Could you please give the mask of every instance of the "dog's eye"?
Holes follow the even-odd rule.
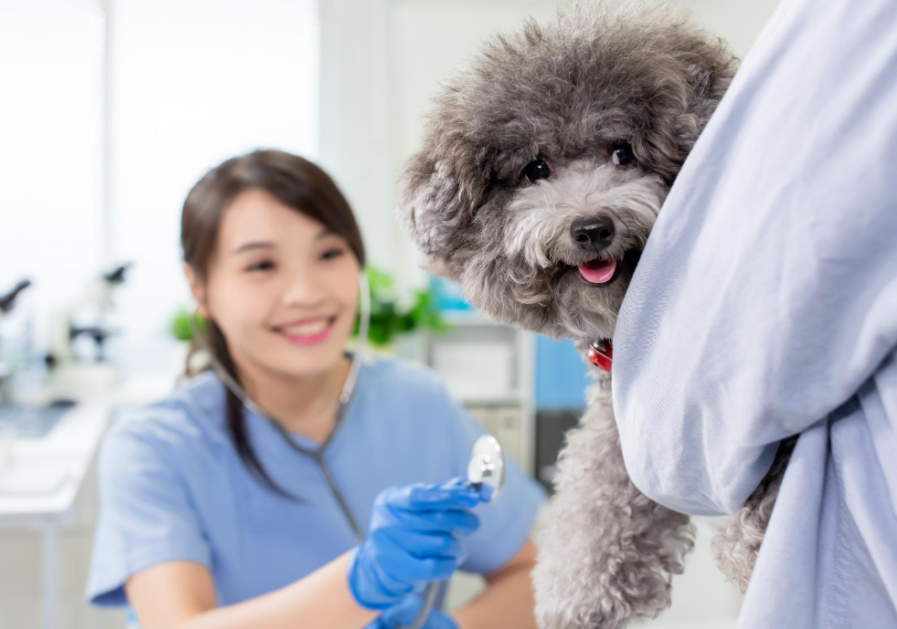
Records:
[[[523,174],[530,182],[534,183],[541,179],[548,179],[551,173],[548,166],[544,160],[540,159],[536,159],[527,165],[524,169]]]
[[[623,140],[615,142],[612,146],[612,163],[619,166],[629,165],[635,161],[635,157],[630,143]]]

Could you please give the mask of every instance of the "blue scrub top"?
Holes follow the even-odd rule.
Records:
[[[289,585],[327,564],[356,545],[354,535],[313,458],[296,453],[268,421],[245,409],[247,433],[269,477],[300,500],[285,499],[262,485],[248,470],[236,452],[225,423],[225,388],[211,372],[193,378],[167,399],[140,410],[120,422],[105,438],[99,460],[100,507],[87,594],[91,603],[105,606],[126,605],[123,584],[130,576],[158,563],[185,560],[203,565],[212,573],[219,605],[235,604]],[[375,496],[386,487],[422,482],[437,483],[465,474],[473,443],[485,431],[451,398],[432,372],[401,361],[378,359],[362,365],[354,394],[343,423],[324,452],[324,460],[360,526],[367,528]],[[508,467],[504,492],[497,502],[476,507],[482,527],[464,541],[469,554],[461,570],[486,574],[499,568],[515,555],[527,538],[544,495],[540,487],[512,463]],[[315,442],[293,435],[300,445],[314,449]]]

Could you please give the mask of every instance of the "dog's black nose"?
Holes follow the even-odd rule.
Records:
[[[612,219],[606,216],[591,218],[580,218],[573,222],[570,230],[573,240],[578,243],[581,248],[599,253],[608,248],[614,239],[615,227]]]

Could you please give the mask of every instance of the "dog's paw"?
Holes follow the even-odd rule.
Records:
[[[644,598],[633,597],[631,592],[624,594],[615,588],[591,592],[590,600],[574,604],[567,600],[561,605],[547,605],[542,602],[536,602],[536,620],[540,629],[622,629],[628,626],[631,621],[654,618],[670,604],[670,590],[668,582],[658,582]]]
[[[794,437],[782,442],[771,467],[766,476],[740,509],[734,514],[712,540],[713,555],[719,568],[729,581],[734,583],[742,593],[746,592],[761,548],[791,455],[798,439]]]
[[[604,615],[596,610],[581,609],[545,611],[537,609],[536,617],[538,628],[543,629],[621,629],[627,625],[629,617],[620,618],[615,615],[610,617]]]
[[[737,513],[725,528],[721,529],[714,537],[711,544],[714,558],[718,568],[725,576],[727,581],[735,584],[742,593],[746,592],[762,539],[762,533],[758,536],[751,535],[749,540],[745,535]]]

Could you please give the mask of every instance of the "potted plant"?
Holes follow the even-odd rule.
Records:
[[[403,305],[397,297],[392,276],[376,267],[368,266],[365,270],[370,287],[371,299],[371,312],[368,342],[377,351],[388,353],[392,352],[395,344],[399,339],[417,331],[428,330],[439,333],[448,329],[448,325],[437,309],[435,297],[431,289],[418,290],[413,293],[409,305]],[[352,334],[357,336],[359,324],[357,320]]]
[[[200,315],[185,308],[181,308],[174,315],[169,324],[169,333],[177,342],[173,363],[179,375],[185,371],[188,356],[190,357],[192,373],[194,367],[199,367],[205,360],[201,353],[193,351],[195,347],[194,328],[204,334],[205,328],[205,321]]]
[[[199,314],[190,312],[185,308],[181,308],[175,314],[170,323],[170,334],[178,341],[190,343],[194,340],[193,327],[197,329],[201,332],[205,332],[205,321]],[[191,327],[191,319],[194,321]]]

